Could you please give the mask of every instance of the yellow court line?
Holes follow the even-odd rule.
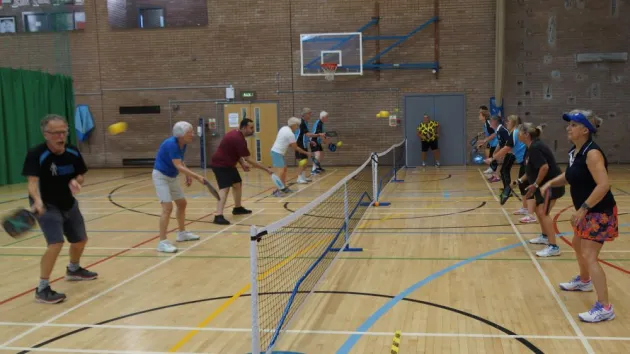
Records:
[[[215,318],[231,305],[235,301],[247,291],[250,289],[251,284],[248,284],[242,288],[231,297],[218,308],[209,315],[209,316],[196,326],[196,328],[202,328],[206,326]],[[331,240],[325,239],[317,243],[316,243],[297,252],[292,255],[257,277],[258,281],[264,279],[297,257]],[[195,329],[191,331],[187,334],[172,347],[170,348],[168,352],[175,352],[178,350],[195,336],[200,331]]]

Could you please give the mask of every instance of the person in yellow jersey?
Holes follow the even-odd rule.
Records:
[[[433,152],[435,160],[435,165],[439,167],[440,165],[439,159],[440,155],[438,144],[440,129],[439,122],[432,120],[428,114],[424,114],[424,119],[422,123],[418,126],[417,131],[418,136],[421,140],[422,148],[422,166],[426,166],[425,160],[426,161],[427,152],[430,148]]]

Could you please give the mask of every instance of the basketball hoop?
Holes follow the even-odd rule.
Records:
[[[325,79],[329,81],[333,81],[338,65],[335,63],[322,63],[321,66],[322,69],[325,74]]]

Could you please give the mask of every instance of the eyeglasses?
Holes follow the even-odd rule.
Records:
[[[67,129],[66,131],[46,131],[46,133],[47,133],[54,136],[64,136],[68,134],[68,133]]]

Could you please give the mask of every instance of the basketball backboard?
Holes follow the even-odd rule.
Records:
[[[332,63],[337,64],[337,70],[335,75],[363,75],[362,32],[351,32],[347,33],[329,33],[301,34],[300,40],[301,56],[301,76],[325,76],[326,74],[320,65],[327,63]]]

